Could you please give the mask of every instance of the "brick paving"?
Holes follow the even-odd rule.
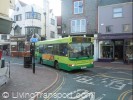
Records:
[[[18,96],[17,95],[17,93],[23,93],[23,92],[27,93],[31,93],[38,92],[48,87],[49,86],[54,82],[58,75],[57,74],[57,73],[52,70],[51,70],[46,67],[36,67],[36,72],[34,75],[32,69],[30,68],[24,68],[23,65],[11,64],[11,78],[10,78],[8,83],[7,84],[2,86],[1,88],[0,86],[0,100],[4,100],[6,99],[3,99],[2,94],[4,92],[8,92],[10,95],[11,96],[7,99],[5,100],[28,100],[30,98],[28,97],[24,99],[24,98],[19,99],[21,98],[14,99],[16,98],[11,98],[13,97],[12,95]]]

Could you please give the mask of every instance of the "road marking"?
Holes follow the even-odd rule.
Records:
[[[128,90],[122,93],[118,98],[118,100],[124,100],[125,96],[129,93],[133,91],[133,88],[132,90]]]
[[[130,76],[131,76],[133,75],[125,72],[119,71],[117,72],[109,72],[111,73],[115,73],[122,74],[126,74]],[[109,73],[105,73],[103,74],[107,74]]]
[[[118,70],[116,69],[128,70],[133,70],[132,65],[130,69],[126,68],[122,67],[124,68],[120,67],[122,68],[116,68],[107,66],[103,67],[99,66],[95,66],[97,67],[93,67],[95,68],[108,69],[114,69]]]
[[[110,76],[103,74],[99,75],[95,75],[97,76],[106,77],[118,79],[126,80],[130,80],[131,82],[132,79],[125,78],[115,77]]]
[[[52,92],[52,96],[51,94],[47,99],[44,100],[49,100],[53,97],[54,93],[56,93],[63,87],[61,87],[65,82],[65,80],[63,76],[63,80],[59,86],[60,87],[57,87],[55,91]]]

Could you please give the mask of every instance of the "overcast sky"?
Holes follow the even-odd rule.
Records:
[[[50,6],[50,8],[52,8],[54,12],[55,15],[57,16],[61,15],[61,0],[49,0]],[[35,4],[42,7],[43,6],[43,2],[42,4],[43,0],[19,0],[28,4]]]

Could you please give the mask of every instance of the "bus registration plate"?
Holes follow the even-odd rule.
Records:
[[[83,69],[87,68],[88,67],[84,66],[82,67],[80,68]]]

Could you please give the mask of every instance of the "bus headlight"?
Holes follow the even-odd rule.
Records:
[[[68,66],[76,66],[73,64],[68,64]]]

